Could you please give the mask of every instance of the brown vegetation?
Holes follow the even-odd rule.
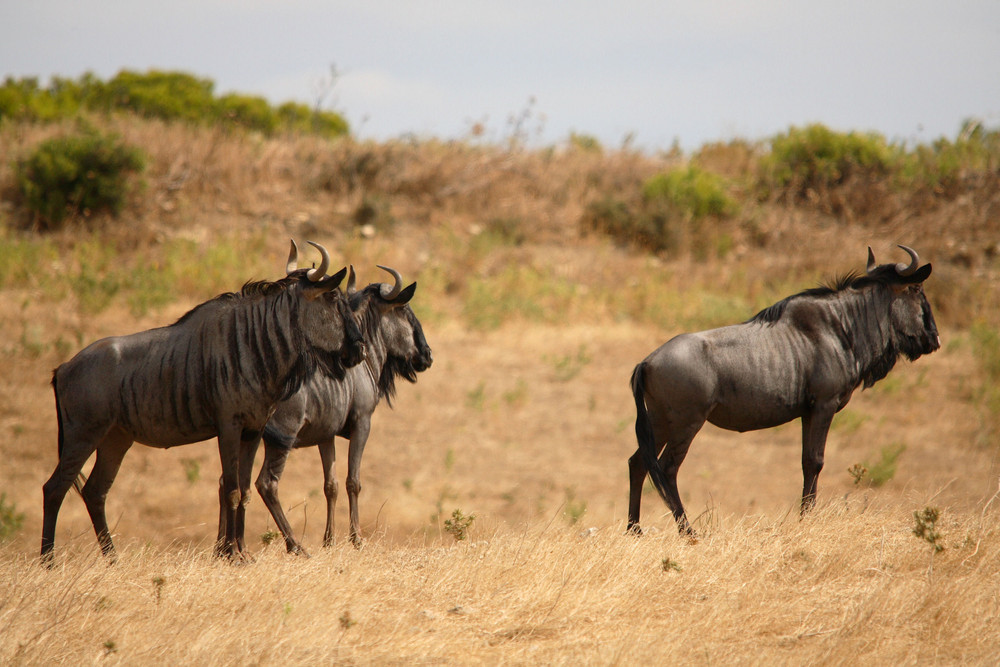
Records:
[[[684,662],[995,663],[1000,656],[996,628],[998,430],[1000,190],[989,172],[960,191],[903,203],[868,219],[830,206],[757,199],[744,177],[759,158],[745,143],[713,146],[691,157],[560,147],[545,151],[433,140],[379,144],[295,137],[273,140],[229,131],[123,118],[103,122],[150,155],[145,187],[119,219],[89,218],[49,237],[14,230],[23,217],[12,196],[4,195],[0,303],[0,490],[24,517],[23,527],[0,546],[0,663],[35,664],[66,660],[137,664],[235,662],[621,663],[679,658]],[[294,527],[315,558],[298,560],[253,538],[258,561],[237,569],[210,559],[217,515],[218,454],[213,442],[161,451],[134,445],[109,496],[108,511],[122,559],[113,569],[103,566],[84,505],[70,493],[60,514],[55,571],[36,567],[43,483],[55,466],[55,432],[50,370],[95,338],[167,324],[200,301],[252,279],[278,276],[289,237],[319,240],[373,281],[376,263],[392,265],[419,284],[414,304],[434,352],[435,364],[414,386],[400,386],[395,409],[377,412],[362,471],[361,515],[367,545],[357,552],[346,541],[346,502],[338,506],[336,548],[319,549],[324,511],[318,454],[308,450],[292,454],[280,490]],[[816,513],[801,522],[794,516],[801,488],[797,424],[743,435],[705,428],[680,473],[681,493],[702,539],[695,544],[677,537],[663,502],[647,492],[642,523],[660,530],[640,540],[624,537],[628,457],[635,448],[628,380],[633,365],[655,346],[681,331],[745,319],[772,301],[863,265],[868,244],[882,261],[900,259],[894,243],[912,245],[935,269],[926,286],[942,332],[942,350],[911,365],[902,361],[886,380],[856,397],[833,423]],[[615,242],[580,225],[588,205],[609,195],[636,196],[646,178],[689,161],[726,176],[740,212],[687,229],[677,245],[660,255]],[[69,126],[0,125],[0,188],[9,193],[11,161],[34,143]],[[896,472],[878,486],[856,483],[847,470],[901,446]],[[915,511],[939,507],[943,552],[913,534]],[[456,508],[476,517],[464,541],[456,542],[443,526]],[[263,535],[273,524],[257,499],[248,508],[248,536]],[[864,182],[822,196],[862,201]]]

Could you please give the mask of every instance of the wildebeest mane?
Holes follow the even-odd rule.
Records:
[[[290,298],[286,302],[288,320],[284,326],[273,326],[267,331],[258,332],[260,340],[271,348],[279,347],[301,351],[286,378],[280,399],[284,400],[294,394],[313,373],[319,370],[339,380],[347,374],[338,351],[325,351],[316,348],[309,343],[301,329],[293,324],[298,320],[298,299]],[[172,326],[182,326],[192,320],[200,313],[220,308],[246,309],[247,317],[246,322],[251,323],[256,319],[252,314],[255,310],[264,308],[270,310],[272,306],[264,305],[265,301],[279,299],[288,294],[293,286],[306,280],[307,269],[301,269],[275,281],[247,281],[239,291],[223,293],[193,308],[177,320]],[[276,350],[262,350],[264,365],[268,365]],[[230,346],[232,356],[240,353],[234,342]],[[236,331],[232,328],[228,333],[230,340],[235,340]]]
[[[835,278],[831,282],[807,289],[787,297],[763,309],[747,321],[747,323],[768,324],[776,322],[780,320],[790,302],[802,298],[822,298],[849,289],[861,290],[871,285],[878,284],[886,285],[903,282],[896,272],[894,265],[880,265],[869,273],[850,272]]]
[[[890,285],[905,282],[897,273],[894,265],[880,265],[868,273],[851,272],[839,277],[827,284],[812,288],[790,296],[764,309],[751,318],[747,323],[770,324],[779,321],[790,303],[796,299],[807,298],[822,298],[850,289],[861,291],[875,285]],[[866,388],[885,377],[894,366],[899,356],[899,352],[892,340],[874,340],[864,336],[857,336],[849,331],[841,331],[846,346],[854,350],[863,359],[860,373],[863,383]]]
[[[196,306],[183,315],[174,324],[179,325],[191,319],[197,313],[224,305],[235,304],[257,297],[268,297],[285,291],[300,280],[294,274],[276,281],[247,281],[239,292],[226,292]]]

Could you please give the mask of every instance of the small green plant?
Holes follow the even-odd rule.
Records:
[[[568,486],[565,490],[565,498],[563,514],[571,525],[577,524],[587,511],[587,502],[577,499],[575,489]]]
[[[680,564],[668,557],[664,557],[661,561],[661,567],[664,572],[672,572],[670,571],[681,572],[682,570]]]
[[[469,408],[477,411],[481,411],[484,409],[486,400],[486,389],[484,381],[480,381],[475,387],[467,392],[466,397],[466,404]]]
[[[913,513],[915,524],[912,532],[915,536],[931,545],[933,552],[937,553],[944,550],[945,547],[940,543],[942,537],[937,531],[936,524],[940,517],[940,513],[938,509],[933,507],[925,507],[924,509]]]
[[[111,640],[107,640],[103,643],[104,655],[108,656],[116,652],[117,652],[117,646],[115,641]]]
[[[523,378],[518,378],[514,386],[511,390],[507,391],[502,394],[503,399],[506,404],[511,407],[520,406],[526,403],[528,398],[528,386]]]
[[[453,536],[456,541],[466,540],[468,531],[475,519],[475,514],[464,515],[460,509],[455,509],[452,514],[450,519],[445,520],[444,525],[444,530]]]
[[[872,462],[867,461],[863,464],[867,469],[866,479],[871,486],[878,487],[882,486],[893,478],[897,470],[899,458],[906,449],[906,445],[901,443],[894,443],[880,448],[878,461]]]
[[[583,369],[592,360],[588,353],[585,345],[581,345],[574,354],[563,355],[550,360],[554,367],[555,375],[555,379],[560,382],[566,382],[576,377]]]
[[[268,546],[280,537],[280,533],[272,528],[268,528],[265,532],[261,534],[261,541],[264,546]]]
[[[863,464],[855,464],[846,470],[852,478],[855,486],[860,486],[864,481],[868,471],[866,466]]]
[[[928,574],[929,579],[933,574],[934,556],[944,550],[943,537],[937,530],[937,523],[940,518],[940,513],[938,509],[933,507],[925,507],[924,509],[913,513],[915,523],[912,532],[916,537],[928,543],[931,548],[929,557]]]
[[[127,145],[114,135],[101,133],[92,129],[85,129],[82,133],[50,139],[37,146],[33,152],[15,164],[15,176],[18,188],[27,208],[34,216],[34,226],[43,231],[60,229],[67,215],[89,216],[93,213],[107,211],[116,216],[124,207],[130,188],[130,176],[141,173],[145,166],[146,158],[140,150]]]
[[[17,511],[15,503],[7,504],[6,493],[0,493],[0,542],[1,542],[14,535],[22,528],[25,517],[24,513]]]
[[[339,618],[339,622],[342,629],[346,631],[358,623],[353,619],[351,615],[349,610],[345,610]]]
[[[191,484],[196,483],[200,478],[200,463],[197,459],[191,458],[182,458],[181,463],[184,469],[186,480]]]
[[[156,576],[151,579],[154,587],[154,595],[157,605],[159,605],[162,599],[163,590],[166,582],[166,578],[162,576]]]

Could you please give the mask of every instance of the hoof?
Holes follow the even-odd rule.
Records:
[[[217,545],[214,551],[215,558],[226,558],[233,564],[239,565],[252,563],[254,559],[248,552],[234,545]]]
[[[643,537],[643,532],[641,528],[638,523],[627,525],[626,534],[637,537]]]
[[[294,545],[288,548],[288,553],[300,557],[307,558],[311,557],[309,553],[300,545]]]

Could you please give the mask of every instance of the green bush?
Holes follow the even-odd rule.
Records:
[[[739,206],[726,192],[724,180],[719,176],[696,166],[692,165],[687,167],[656,175],[646,180],[642,190],[643,198],[647,204],[667,204],[675,214],[690,220],[695,220],[710,216],[728,216],[737,212]]]
[[[68,79],[54,78],[48,88],[44,89],[39,86],[37,78],[14,79],[8,76],[0,88],[0,122],[7,118],[40,121],[52,121],[75,115],[82,105],[82,79],[80,84]]]
[[[211,116],[216,105],[213,96],[214,83],[208,79],[202,79],[186,73],[151,70],[145,73],[123,70],[105,84],[95,86],[89,101],[91,107],[106,111],[128,110],[145,117],[175,120],[202,121]]]
[[[45,122],[74,117],[82,111],[110,113],[125,111],[145,117],[202,124],[221,123],[232,124],[269,135],[284,130],[335,138],[350,132],[346,120],[335,112],[314,110],[306,105],[290,102],[275,108],[265,98],[232,93],[216,98],[213,81],[183,72],[151,70],[145,73],[123,70],[110,80],[102,81],[90,72],[77,79],[53,78],[47,87],[42,87],[36,78],[15,79],[8,76],[0,87],[0,122],[9,119]]]
[[[581,226],[586,232],[595,231],[624,242],[656,252],[675,251],[687,240],[695,253],[703,255],[712,244],[712,233],[701,224],[702,219],[728,217],[737,213],[740,207],[727,193],[724,179],[716,174],[693,165],[687,167],[656,175],[643,182],[640,193],[631,202],[610,197],[598,200],[588,205],[581,219]],[[721,253],[726,244],[715,243]]]
[[[828,189],[844,183],[851,177],[858,174],[882,176],[887,175],[895,165],[894,152],[881,135],[873,133],[867,134],[852,132],[846,134],[832,131],[819,123],[802,128],[793,127],[786,133],[778,135],[771,140],[771,152],[761,160],[762,185],[773,191],[785,192],[797,199],[806,198],[809,191]]]
[[[927,145],[919,145],[901,157],[900,185],[904,187],[929,189],[937,194],[952,198],[960,192],[963,178],[973,174],[994,172],[1000,164],[1000,131],[987,129],[977,120],[966,120],[955,142],[942,137]]]
[[[280,119],[268,102],[264,98],[232,94],[228,94],[219,99],[217,105],[217,112],[222,120],[268,135],[273,134],[278,127]]]
[[[145,166],[145,157],[141,151],[123,143],[114,135],[100,133],[94,130],[86,130],[80,134],[54,138],[43,142],[28,156],[15,163],[14,168],[18,189],[27,207],[35,216],[35,226],[42,230],[52,230],[61,227],[67,215],[87,215],[103,211],[118,214],[125,204],[132,174],[141,173]]]
[[[287,102],[278,107],[276,114],[279,120],[279,127],[291,132],[309,133],[328,138],[334,138],[348,134],[349,129],[346,120],[338,114],[333,112],[312,109],[303,103]]]

